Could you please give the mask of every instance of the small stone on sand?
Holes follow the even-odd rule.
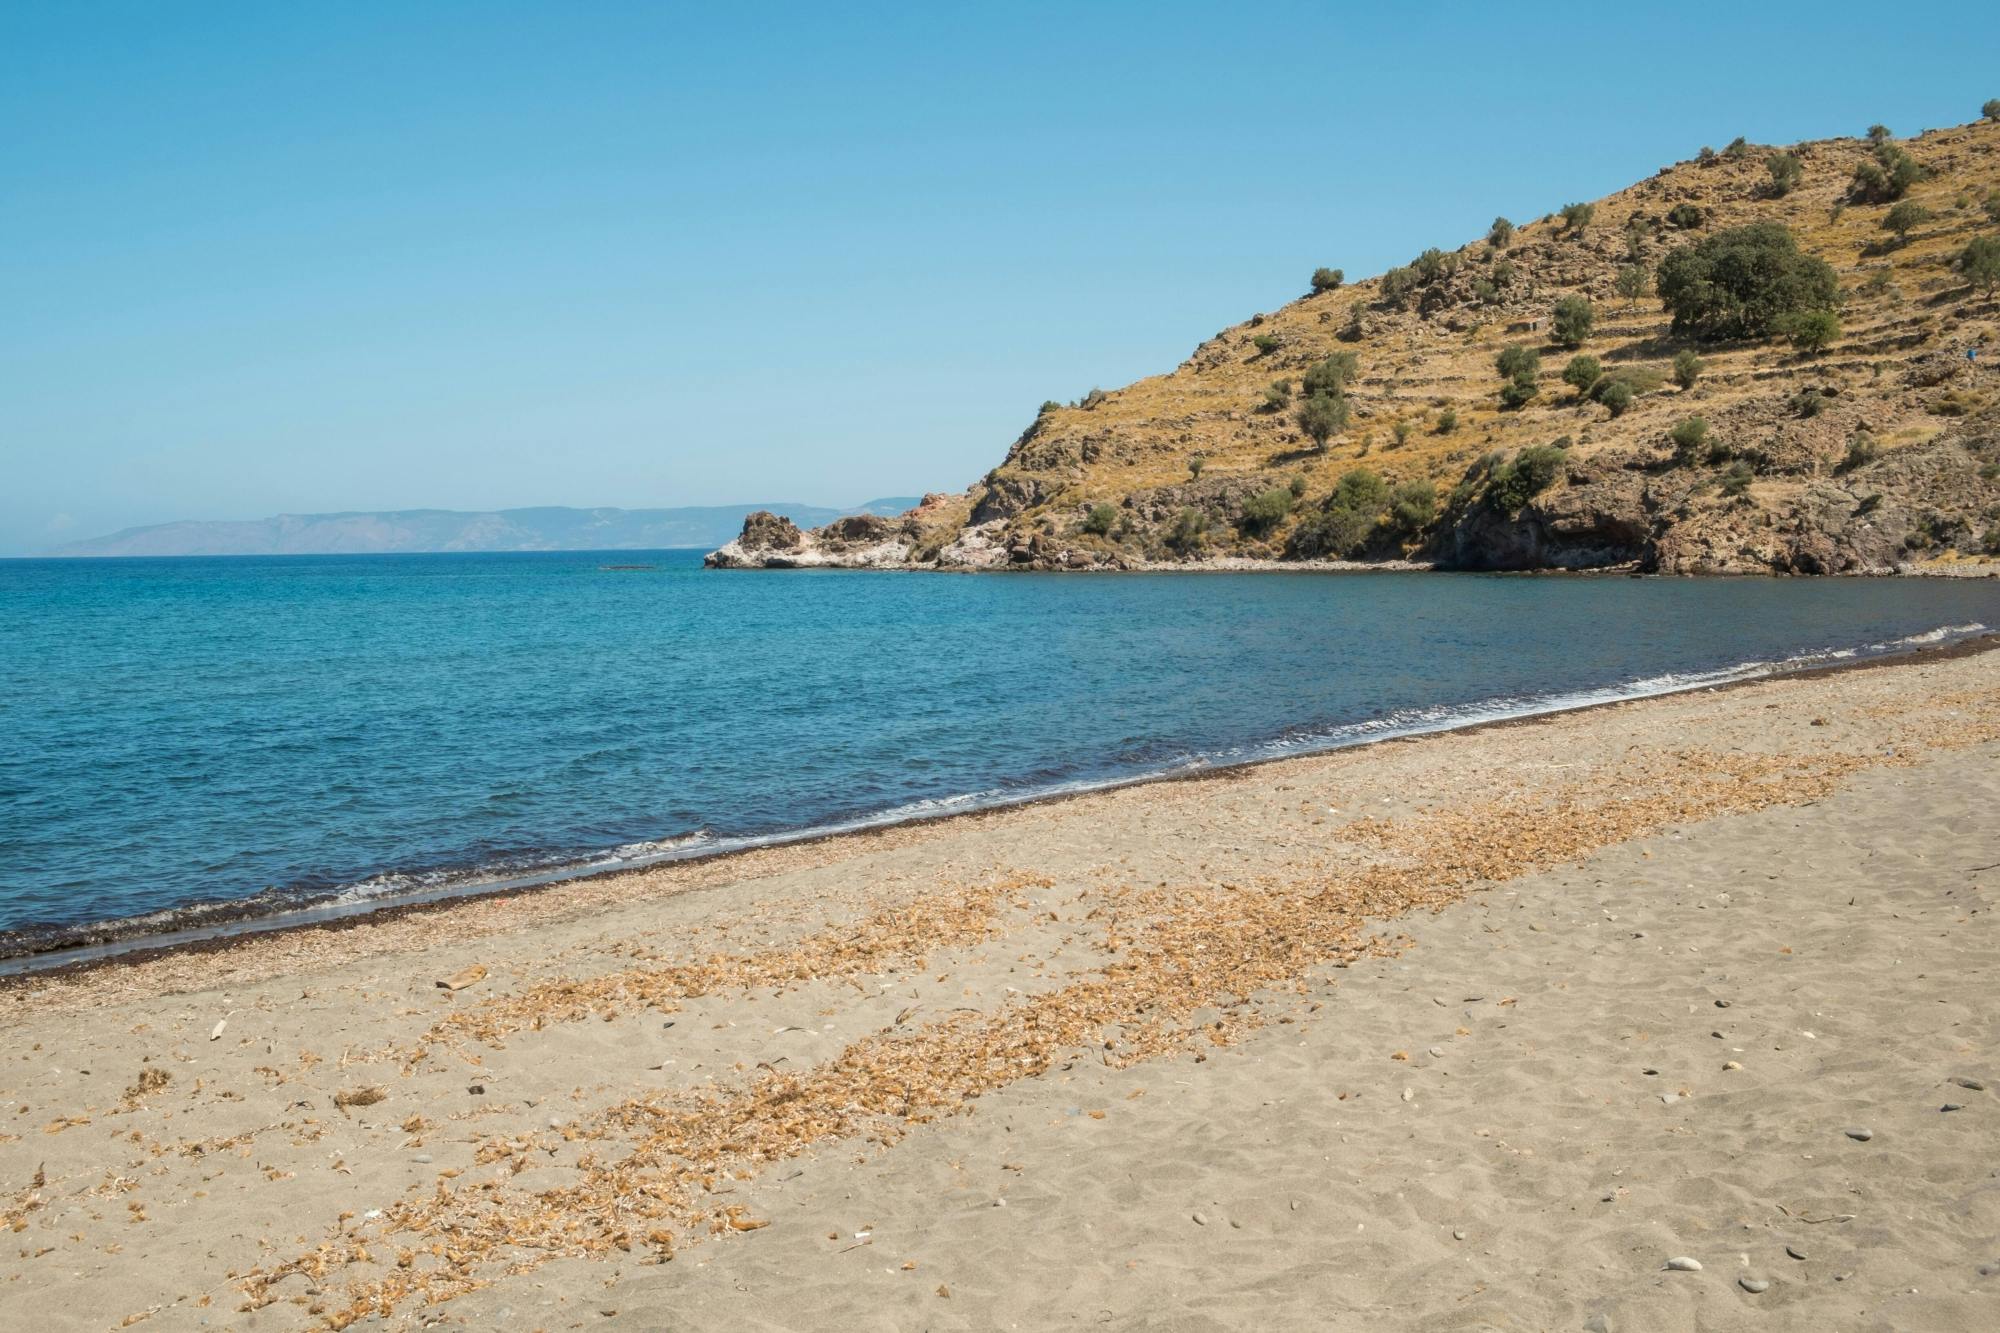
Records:
[[[1747,1276],[1738,1278],[1738,1284],[1747,1292],[1754,1294],[1759,1294],[1769,1289],[1770,1283],[1764,1279]]]
[[[1872,1130],[1860,1127],[1853,1127],[1844,1131],[1847,1137],[1860,1142],[1867,1142],[1874,1137]]]
[[[1702,1264],[1694,1258],[1685,1256],[1677,1256],[1667,1259],[1664,1266],[1666,1270],[1675,1271],[1697,1272],[1702,1270]]]

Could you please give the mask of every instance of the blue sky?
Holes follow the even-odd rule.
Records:
[[[1358,276],[1476,235],[1497,212],[1521,218],[1606,192],[1739,133],[1763,143],[1961,122],[2000,91],[2000,12],[1991,6],[1679,5],[1629,25],[1618,10],[1551,6],[1154,5],[94,4],[78,1],[0,8],[0,551],[25,552],[134,523],[340,509],[857,500],[967,485],[997,460],[1040,402],[1170,369],[1215,330],[1294,297],[1323,262]]]

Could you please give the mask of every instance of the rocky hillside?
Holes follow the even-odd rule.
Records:
[[[810,532],[761,516],[709,561],[718,566],[856,565],[882,567],[1092,569],[1293,560],[1414,560],[1461,568],[1630,567],[1667,572],[1875,572],[2000,555],[2000,118],[1898,141],[1879,128],[1866,138],[1708,150],[1609,197],[1516,224],[1363,282],[1321,269],[1306,296],[1215,335],[1172,372],[1068,404],[1046,403],[997,467],[961,496],[932,496],[900,518],[850,518]]]

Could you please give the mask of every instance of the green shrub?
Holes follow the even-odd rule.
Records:
[[[1794,394],[1789,401],[1789,406],[1796,415],[1806,418],[1816,417],[1824,411],[1828,401],[1828,397],[1817,388],[1806,388]]]
[[[1333,436],[1345,430],[1349,417],[1349,406],[1345,397],[1338,394],[1318,393],[1307,397],[1298,410],[1296,421],[1302,431],[1322,450]]]
[[[1082,525],[1085,532],[1097,535],[1105,535],[1111,532],[1119,516],[1117,508],[1110,503],[1099,503],[1090,509]]]
[[[1741,158],[1748,155],[1750,149],[1745,137],[1739,135],[1728,144],[1723,151],[1723,157],[1733,160]]]
[[[1446,435],[1453,433],[1458,427],[1458,415],[1455,408],[1447,407],[1438,416],[1436,426],[1437,434]]]
[[[1278,350],[1283,344],[1282,339],[1275,335],[1269,334],[1262,334],[1251,340],[1259,355],[1268,355]]]
[[[1573,235],[1582,234],[1594,217],[1595,205],[1591,203],[1569,203],[1560,210],[1566,232]]]
[[[1490,272],[1491,279],[1498,286],[1503,287],[1512,286],[1517,276],[1518,270],[1511,260],[1502,259],[1495,263]]]
[[[1982,106],[1982,117],[1988,120],[2000,121],[2000,98],[1987,100]]]
[[[1538,375],[1540,368],[1540,355],[1530,346],[1514,344],[1503,348],[1496,359],[1496,368],[1503,377],[1516,378],[1524,374],[1530,377]]]
[[[1487,235],[1488,242],[1494,249],[1504,249],[1511,243],[1516,231],[1514,224],[1504,216],[1495,217]]]
[[[1282,411],[1290,404],[1292,388],[1291,383],[1288,379],[1279,379],[1271,383],[1266,389],[1260,410],[1273,413]]]
[[[1879,458],[1881,450],[1879,443],[1874,437],[1865,432],[1860,432],[1855,435],[1851,441],[1847,452],[1838,470],[1842,472],[1851,471],[1875,462]]]
[[[1672,365],[1673,377],[1677,385],[1684,390],[1691,389],[1697,381],[1704,367],[1702,360],[1690,349],[1684,349],[1675,355]]]
[[[1294,475],[1288,484],[1288,491],[1295,500],[1303,496],[1307,487],[1306,479],[1301,475]]]
[[[1499,289],[1496,283],[1487,277],[1482,277],[1475,280],[1473,284],[1473,295],[1480,304],[1497,304],[1499,300]]]
[[[1347,320],[1337,336],[1344,341],[1352,342],[1361,340],[1367,333],[1361,303],[1355,303],[1349,307]]]
[[[1863,202],[1886,203],[1901,199],[1912,185],[1923,179],[1927,173],[1905,150],[1891,142],[1878,142],[1873,161],[1861,162],[1854,174],[1852,194]]]
[[[1390,500],[1390,490],[1387,484],[1377,473],[1367,468],[1357,468],[1347,471],[1339,480],[1329,503],[1332,507],[1349,509],[1364,513],[1372,520]]]
[[[1538,391],[1538,379],[1540,368],[1540,355],[1533,349],[1523,345],[1510,345],[1501,351],[1496,360],[1496,367],[1507,380],[1500,390],[1500,400],[1504,408],[1518,409],[1534,398]]]
[[[1488,474],[1486,496],[1495,508],[1510,514],[1516,512],[1554,481],[1565,455],[1565,449],[1555,445],[1523,447],[1512,461],[1498,464]]]
[[[1830,310],[1795,311],[1779,318],[1775,330],[1788,340],[1795,349],[1809,353],[1817,353],[1829,346],[1838,338],[1841,328],[1838,317]]]
[[[1376,524],[1373,514],[1363,514],[1349,508],[1329,507],[1302,519],[1292,530],[1287,541],[1287,552],[1296,559],[1342,558],[1358,553]]]
[[[1393,306],[1400,306],[1419,285],[1415,271],[1408,267],[1391,268],[1380,280],[1380,290],[1383,301]]]
[[[1878,123],[1870,126],[1865,136],[1872,142],[1879,145],[1886,143],[1893,138],[1892,132],[1884,125]]]
[[[1627,256],[1632,263],[1637,264],[1643,260],[1646,242],[1654,233],[1655,229],[1651,226],[1637,213],[1628,216],[1624,232]]]
[[[1557,345],[1572,349],[1581,346],[1589,337],[1594,327],[1594,310],[1590,302],[1581,295],[1572,294],[1561,297],[1555,304],[1551,320],[1552,339]]]
[[[1626,298],[1629,306],[1636,303],[1639,298],[1645,295],[1650,285],[1650,273],[1644,265],[1634,264],[1621,268],[1614,279],[1614,288],[1618,294]]]
[[[1667,220],[1677,228],[1685,230],[1699,227],[1706,216],[1700,207],[1690,202],[1681,202],[1673,207],[1667,214]]]
[[[1062,404],[1054,400],[1045,400],[1038,410],[1038,417],[1060,409]]]
[[[1301,389],[1306,396],[1340,395],[1358,375],[1358,355],[1351,351],[1334,352],[1308,369],[1302,378]]]
[[[1704,145],[1699,150],[1696,156],[1697,163],[1706,166],[1711,165],[1719,156],[1711,146]]]
[[[1862,290],[1870,294],[1880,295],[1893,289],[1893,265],[1886,263],[1870,270],[1869,274],[1862,284]]]
[[[1734,498],[1746,493],[1754,478],[1753,470],[1747,461],[1739,459],[1731,463],[1723,473],[1720,480],[1720,491],[1726,497]]]
[[[1397,447],[1405,445],[1413,432],[1413,427],[1407,419],[1398,418],[1391,426],[1392,436]]]
[[[1316,293],[1335,290],[1344,284],[1344,270],[1325,267],[1315,269],[1311,277],[1311,290]]]
[[[1585,354],[1581,354],[1572,358],[1564,370],[1562,376],[1563,381],[1575,389],[1579,397],[1587,396],[1591,389],[1603,375],[1601,365],[1595,357]]]
[[[1413,536],[1429,525],[1435,516],[1437,505],[1436,487],[1429,480],[1417,479],[1400,483],[1391,491],[1388,502],[1391,525],[1403,535]]]
[[[1189,457],[1188,464],[1191,479],[1198,480],[1204,469],[1207,461],[1206,453],[1196,452]]]
[[[1893,205],[1883,217],[1882,228],[1896,233],[1899,243],[1906,243],[1909,231],[1929,220],[1932,216],[1929,209],[1913,200],[1904,200]]]
[[[1632,386],[1626,379],[1608,376],[1598,382],[1592,395],[1597,401],[1608,408],[1614,417],[1623,415],[1637,395]]]
[[[2000,286],[2000,237],[1985,236],[1973,239],[1955,261],[1956,270],[1973,286],[1991,294]]]
[[[1782,316],[1798,312],[1835,309],[1839,299],[1839,282],[1834,270],[1823,260],[1801,253],[1792,234],[1781,224],[1766,222],[1723,230],[1675,250],[1661,263],[1657,280],[1658,295],[1673,317],[1673,332],[1708,339],[1765,336]]]
[[[1706,441],[1708,429],[1705,419],[1697,415],[1682,420],[1671,429],[1668,436],[1675,447],[1677,455],[1685,459],[1691,459]]]
[[[1442,250],[1432,247],[1422,252],[1410,266],[1419,282],[1425,285],[1432,284],[1456,270],[1456,257],[1447,257]]]
[[[1250,535],[1261,535],[1270,531],[1291,512],[1294,497],[1287,487],[1275,487],[1257,493],[1244,500],[1238,522],[1239,529]]]
[[[1774,196],[1783,197],[1796,187],[1802,176],[1802,164],[1798,158],[1789,152],[1778,152],[1770,155],[1765,161],[1771,180],[1771,191]]]
[[[1181,509],[1164,538],[1165,544],[1176,553],[1185,556],[1199,552],[1205,544],[1208,522],[1206,515],[1190,507]]]

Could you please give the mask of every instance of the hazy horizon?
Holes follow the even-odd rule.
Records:
[[[0,553],[18,555],[150,523],[349,511],[730,505],[780,500],[838,509],[877,496],[963,489],[994,464],[1040,404],[1169,370],[1214,331],[1298,296],[1320,263],[1359,277],[1478,235],[1497,212],[1522,219],[1613,190],[1739,134],[1770,144],[1860,132],[1877,120],[1901,134],[1972,119],[1987,96],[2000,15],[1940,7],[1881,24],[1838,6],[1684,7],[1672,28],[1689,55],[1645,69],[1626,32],[1567,16],[1469,8],[1436,23],[1278,3],[1248,22],[1204,7],[1114,6],[856,15],[801,7],[723,14],[644,6],[186,11],[131,4],[12,10],[0,20],[0,112],[17,131],[0,144],[0,356],[5,358]]]

